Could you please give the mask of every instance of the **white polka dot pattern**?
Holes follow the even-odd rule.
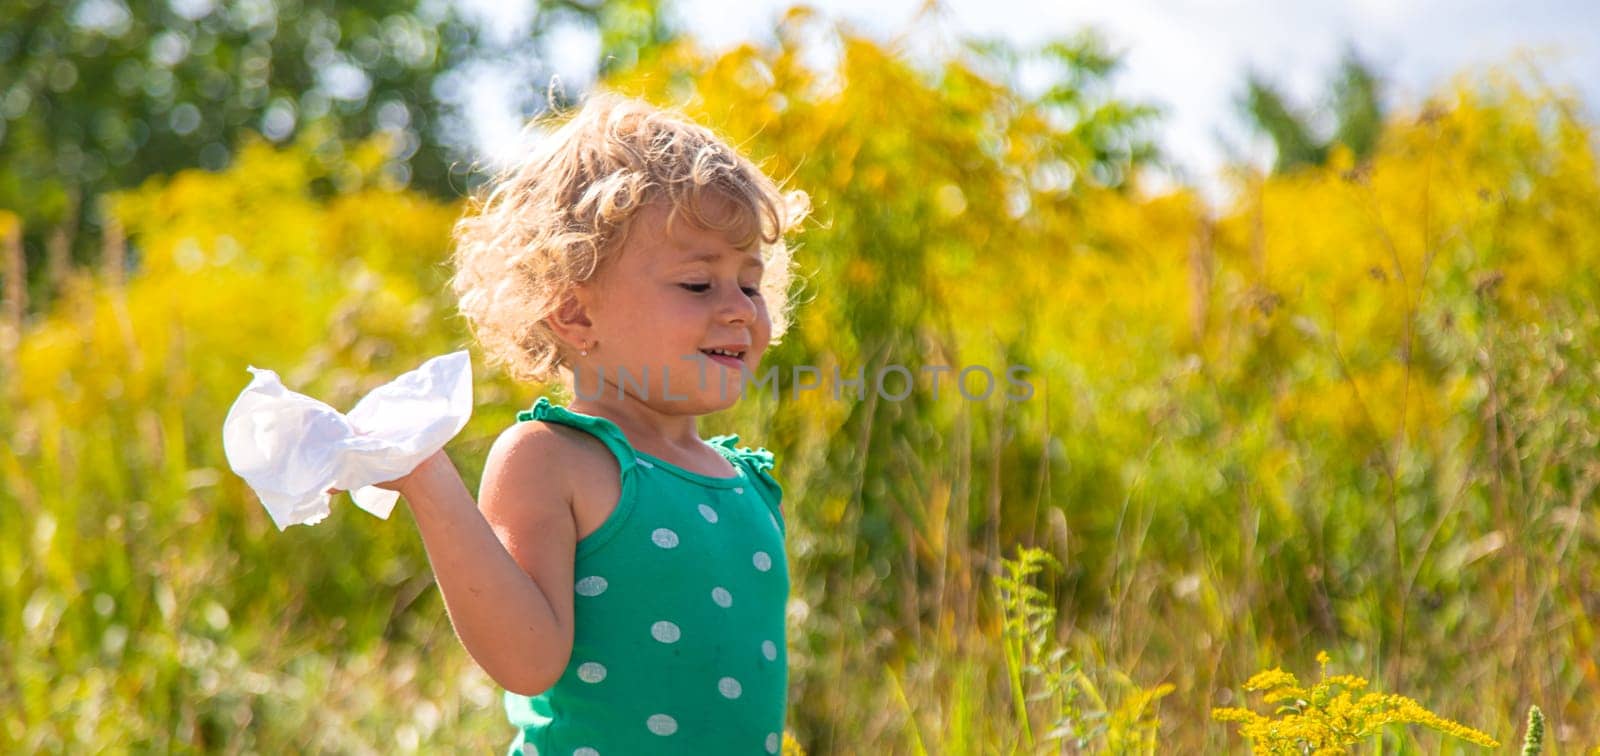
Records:
[[[568,424],[602,440],[634,474],[628,498],[604,535],[576,559],[572,580],[578,615],[589,619],[564,676],[547,696],[553,706],[618,697],[641,705],[610,706],[606,715],[581,723],[534,716],[519,721],[520,708],[509,712],[528,740],[521,747],[532,756],[595,756],[622,753],[663,753],[682,743],[683,750],[709,753],[782,754],[786,738],[778,713],[785,704],[783,628],[790,566],[770,482],[763,483],[748,454],[724,439],[713,444],[733,465],[736,477],[711,481],[628,447],[627,439],[606,423]],[[562,746],[532,751],[532,744],[553,738]],[[759,525],[762,513],[768,515],[771,530]]]
[[[674,718],[665,714],[656,714],[649,717],[647,721],[647,727],[653,733],[660,736],[669,736],[673,734],[677,731],[678,725]]]
[[[658,621],[653,624],[651,628],[651,634],[658,641],[662,643],[675,643],[680,639],[681,635],[680,629],[676,624],[669,621]]]
[[[579,666],[577,673],[578,677],[585,682],[590,683],[599,683],[606,677],[607,671],[603,664],[595,662],[587,662]]]

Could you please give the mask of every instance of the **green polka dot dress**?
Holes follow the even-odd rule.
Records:
[[[782,490],[769,473],[774,457],[766,450],[735,447],[738,435],[716,436],[708,442],[732,463],[738,474],[727,479],[702,475],[634,450],[618,427],[607,419],[574,412],[542,398],[516,419],[561,423],[594,434],[616,456],[621,472],[619,505],[605,522],[576,545],[574,580],[575,638],[569,666],[554,687],[534,697],[505,693],[505,711],[518,733],[508,752],[514,756],[620,756],[626,754],[778,754],[785,722],[787,683],[785,611],[790,588],[780,505]]]

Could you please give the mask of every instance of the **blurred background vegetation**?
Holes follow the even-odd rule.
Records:
[[[798,255],[807,277],[796,327],[768,364],[854,371],[887,365],[1028,366],[1032,398],[967,400],[924,384],[905,401],[836,401],[829,390],[759,396],[703,424],[776,451],[791,524],[791,732],[811,752],[1223,751],[1245,747],[1209,711],[1244,704],[1242,682],[1263,666],[1307,671],[1325,647],[1341,667],[1511,742],[1530,703],[1544,708],[1548,743],[1567,753],[1600,746],[1600,513],[1600,315],[1600,186],[1594,122],[1526,67],[1470,70],[1425,100],[1383,111],[1381,74],[1352,56],[1332,76],[1329,132],[1257,75],[1241,83],[1241,111],[1278,149],[1270,171],[1237,165],[1228,204],[1213,208],[1193,189],[1149,190],[1158,110],[1115,93],[1116,55],[1091,32],[1035,48],[914,31],[893,39],[868,38],[804,8],[784,15],[771,42],[707,50],[656,2],[549,2],[518,49],[538,51],[563,24],[592,29],[606,85],[690,112],[815,199]],[[413,528],[340,508],[323,525],[278,533],[221,453],[221,421],[253,365],[279,370],[288,385],[341,407],[428,357],[469,345],[444,289],[449,226],[482,173],[463,134],[462,83],[472,61],[508,53],[446,3],[89,1],[0,3],[0,751],[500,751],[509,738],[496,691],[455,642]],[[547,387],[516,385],[478,367],[476,416],[448,450],[474,489],[489,442]],[[1382,747],[1434,753],[1457,747],[1432,733],[1392,730]]]

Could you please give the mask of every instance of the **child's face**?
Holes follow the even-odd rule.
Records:
[[[594,396],[598,370],[603,370],[606,384],[618,384],[621,369],[630,377],[621,382],[625,391],[668,414],[701,414],[730,407],[742,392],[745,370],[755,371],[771,337],[771,320],[760,291],[763,267],[758,251],[738,249],[719,232],[707,231],[680,217],[669,238],[665,224],[669,211],[665,204],[653,203],[641,208],[618,255],[597,278],[590,290],[582,293],[591,325],[588,338],[599,346],[586,357],[578,357],[578,391]],[[718,347],[742,353],[737,359],[705,355],[705,351]],[[727,203],[718,202],[712,210],[729,211]],[[615,388],[607,387],[606,395],[614,396]]]

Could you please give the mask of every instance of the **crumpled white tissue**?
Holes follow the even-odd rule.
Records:
[[[346,416],[326,404],[285,388],[274,371],[248,367],[254,378],[235,401],[224,422],[224,448],[229,465],[255,491],[280,531],[293,524],[316,524],[329,514],[330,488],[350,491],[359,508],[387,520],[400,494],[372,485],[404,477],[442,447],[462,429],[472,413],[471,365],[467,350],[435,357],[364,396]]]

